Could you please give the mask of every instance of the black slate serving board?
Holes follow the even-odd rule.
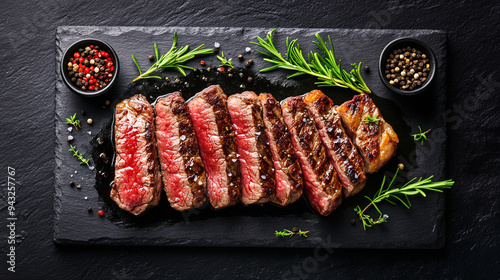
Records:
[[[275,33],[275,41],[282,52],[286,36],[298,39],[303,50],[316,50],[312,42],[315,33],[332,37],[338,59],[342,59],[345,69],[349,69],[349,63],[361,61],[372,70],[362,73],[372,92],[372,96],[387,121],[393,125],[400,139],[398,153],[379,173],[369,176],[367,187],[358,195],[344,200],[343,204],[330,216],[322,217],[311,210],[304,198],[285,208],[269,205],[244,207],[240,205],[217,211],[208,207],[183,213],[171,210],[164,196],[161,204],[140,217],[135,217],[118,209],[107,196],[112,174],[105,178],[101,172],[110,171],[98,156],[102,152],[112,157],[110,142],[110,126],[113,116],[113,106],[125,98],[141,92],[152,102],[159,95],[178,90],[187,99],[209,84],[220,84],[227,94],[248,90],[271,92],[279,99],[302,94],[315,88],[313,79],[305,77],[288,81],[284,78],[287,73],[282,70],[259,75],[257,71],[267,65],[249,42],[265,36],[270,29],[249,28],[171,27],[92,27],[67,26],[56,29],[56,108],[55,131],[56,141],[54,242],[61,244],[145,245],[252,247],[279,247],[392,248],[410,248],[429,249],[442,247],[444,243],[444,194],[430,193],[427,198],[413,197],[411,211],[401,206],[381,205],[382,211],[390,216],[389,222],[364,231],[359,220],[354,226],[350,222],[357,217],[352,209],[357,205],[367,205],[364,195],[372,196],[380,185],[383,175],[391,176],[401,161],[406,167],[398,181],[406,178],[435,176],[437,180],[445,179],[445,151],[446,135],[443,117],[446,94],[446,33],[435,30],[290,29],[282,28]],[[121,68],[117,83],[111,91],[99,98],[84,98],[70,91],[60,77],[59,66],[62,53],[73,41],[88,37],[101,39],[111,44],[119,56]],[[437,59],[437,69],[435,79],[429,91],[417,97],[396,96],[383,86],[377,72],[378,57],[384,46],[393,39],[408,36],[423,40],[432,48]],[[132,80],[138,73],[130,55],[135,55],[143,69],[149,67],[148,56],[153,54],[153,42],[158,43],[161,53],[169,50],[174,32],[179,34],[179,47],[187,44],[194,46],[204,43],[211,48],[217,41],[226,56],[233,59],[235,66],[233,79],[213,71],[207,73],[206,67],[219,65],[215,55],[194,59],[189,65],[199,67],[199,60],[206,60],[205,72],[190,72],[186,78],[173,71],[162,72],[160,76],[180,79],[179,83],[167,83],[158,80],[131,84]],[[67,135],[74,135],[73,143],[88,158],[92,158],[93,171],[79,163],[68,151]],[[308,238],[276,238],[273,231],[293,227],[311,231]],[[337,105],[352,98],[354,92],[337,88],[321,88]],[[424,129],[432,128],[428,142],[423,146],[413,141],[410,134],[417,132],[417,124]],[[64,119],[76,112],[82,123],[81,130],[68,132]],[[246,59],[253,59],[255,63],[248,69],[235,57],[242,53]],[[70,180],[82,185],[80,189],[69,186]],[[94,120],[92,126],[85,123],[88,116]],[[104,209],[104,217],[97,216],[98,209]],[[87,111],[85,117],[80,114],[81,110]],[[250,76],[254,79],[250,83],[246,78]],[[108,99],[112,106],[104,106]],[[86,210],[89,206],[94,210],[90,213]],[[207,82],[202,80],[203,75],[208,78]],[[251,51],[247,53],[245,47],[250,47]],[[99,145],[100,138],[105,144]]]

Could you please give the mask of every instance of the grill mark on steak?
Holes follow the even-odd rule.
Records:
[[[395,154],[399,140],[391,125],[386,122],[379,110],[370,97],[366,94],[361,94],[354,97],[351,101],[347,101],[336,109],[341,117],[342,123],[347,132],[352,139],[358,150],[363,158],[366,173],[373,173],[377,171]],[[363,122],[367,115],[378,118],[380,120],[378,124],[374,123],[367,123]]]
[[[333,165],[327,157],[326,152],[312,118],[308,111],[302,96],[286,98],[282,103],[283,117],[290,133],[295,152],[301,165],[305,181],[305,193],[313,209],[322,215],[327,216],[336,209],[341,202],[342,196],[342,187],[338,178],[337,173]]]
[[[278,101],[269,93],[261,93],[259,97],[261,102],[263,114],[263,121],[266,129],[265,130],[270,150],[272,155],[276,181],[276,195],[271,201],[279,205],[284,206],[294,202],[302,195],[303,184],[302,171],[294,152],[289,132],[283,120],[281,107]]]
[[[154,144],[155,140],[154,113],[153,108],[144,96],[140,95],[136,95],[128,99],[124,100],[116,105],[114,127],[114,138],[116,150],[115,167],[115,179],[110,194],[111,199],[115,201],[120,208],[129,212],[135,215],[140,215],[151,206],[157,205],[160,199],[161,185],[161,180],[156,155],[156,150]]]
[[[275,196],[275,181],[272,163],[272,157],[269,149],[262,118],[262,109],[257,95],[253,92],[243,92],[245,93],[231,95],[228,99],[227,104],[236,137],[236,142],[238,151],[242,177],[241,200],[245,205],[267,202]]]
[[[198,93],[195,97],[188,102],[187,106],[199,144],[202,158],[208,178],[207,183],[208,194],[211,205],[216,209],[225,207],[236,204],[240,196],[240,173],[239,164],[237,158],[236,142],[229,113],[227,107],[227,97],[219,86],[211,86]]]
[[[366,176],[364,170],[363,160],[348,136],[343,127],[339,115],[334,106],[333,101],[322,92],[317,89],[308,93],[304,99],[309,112],[313,117],[326,150],[327,155],[331,161],[333,163],[343,187],[345,196],[353,195],[359,192],[366,184]]]
[[[158,99],[155,106],[156,112],[156,137],[165,191],[171,207],[180,211],[198,207],[202,205],[205,201],[206,185],[206,176],[200,155],[198,142],[196,138],[190,118],[185,105],[185,102],[180,93],[176,92]]]

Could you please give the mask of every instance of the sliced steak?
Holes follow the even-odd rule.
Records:
[[[199,207],[205,202],[206,186],[206,176],[200,154],[198,142],[183,98],[180,93],[176,92],[158,99],[155,106],[156,116],[155,120],[157,145],[164,186],[171,207],[179,211]]]
[[[351,101],[344,102],[337,110],[342,120],[344,127],[363,157],[366,173],[373,173],[377,171],[395,154],[399,140],[391,125],[386,122],[379,110],[370,97],[366,94],[356,95]],[[369,122],[367,116],[378,119],[378,122]]]
[[[245,93],[231,95],[228,99],[227,105],[233,125],[234,132],[236,136],[236,141],[242,178],[241,191],[241,201],[246,205],[267,202],[275,196],[275,182],[272,158],[267,141],[265,133],[265,129],[262,118],[262,110],[258,96],[253,92],[243,92]]]
[[[262,106],[265,129],[266,134],[272,156],[275,173],[276,187],[276,193],[272,202],[282,206],[295,202],[302,195],[303,185],[302,170],[293,149],[291,137],[283,120],[280,103],[270,94],[266,93],[262,93],[259,97]]]
[[[314,210],[324,216],[328,215],[340,205],[342,197],[342,186],[332,163],[328,158],[313,119],[309,113],[302,96],[288,98],[282,102],[283,117],[290,133],[295,152],[301,165],[305,181],[305,194]]]
[[[236,140],[227,106],[227,97],[219,86],[210,86],[199,93],[192,99],[188,102],[187,106],[199,144],[202,158],[207,176],[207,190],[210,203],[216,209],[225,207],[236,204],[240,196],[240,171],[237,156]]]
[[[144,96],[140,95],[136,95],[131,98],[123,101],[116,105],[114,124],[114,136],[116,152],[115,167],[115,175],[114,182],[109,196],[117,203],[119,207],[135,215],[143,213],[148,207],[157,205],[160,199],[161,187],[161,181],[159,169],[157,162],[155,143],[155,137],[154,114],[153,108]]]
[[[327,155],[331,161],[333,163],[343,187],[345,196],[353,195],[359,192],[366,184],[366,176],[364,170],[363,159],[356,149],[355,145],[351,141],[344,129],[341,122],[340,117],[332,100],[319,90],[315,90],[310,92],[305,96],[304,100],[308,109],[314,120],[326,150]]]

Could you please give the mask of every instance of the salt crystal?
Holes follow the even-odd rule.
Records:
[[[329,132],[329,133],[333,131],[333,128],[329,127],[328,129],[327,127],[327,132]]]
[[[83,198],[86,200],[89,198],[87,196]]]
[[[238,154],[235,155],[238,157],[240,157],[240,155]]]
[[[73,174],[71,174],[70,177],[73,177]]]
[[[264,181],[266,178],[266,176],[265,175],[261,175],[261,177]]]
[[[198,180],[198,176],[196,174],[195,177],[194,176],[193,180],[196,181]]]
[[[231,177],[232,175],[232,173],[228,173],[228,177]]]
[[[238,160],[236,159],[232,159],[232,162],[236,162]]]
[[[87,132],[90,136],[92,133],[91,131],[87,131]]]
[[[230,186],[233,186],[235,184],[231,183],[230,182]]]
[[[246,47],[245,51],[248,53],[252,50],[251,49],[250,47]]]
[[[73,128],[74,127],[69,127],[66,129],[70,132],[72,132]]]
[[[89,170],[94,170],[95,168],[95,166],[89,166],[89,168],[88,166]]]
[[[261,132],[256,132],[256,135],[259,136],[261,135]]]
[[[307,120],[308,119],[304,117],[303,120],[303,122],[306,122]]]
[[[76,169],[74,173],[77,173]]]
[[[219,48],[220,47],[220,43],[216,42],[215,41],[214,46],[215,48]]]
[[[307,134],[312,135],[312,131],[308,131],[310,132]]]
[[[186,137],[185,135],[181,135],[180,138],[181,141],[183,141],[187,138]]]
[[[73,140],[73,136],[69,135],[67,139],[68,141],[72,141]]]
[[[198,182],[199,185],[203,185],[203,182],[201,181]]]

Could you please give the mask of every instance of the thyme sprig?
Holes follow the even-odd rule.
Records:
[[[222,51],[221,56],[217,56],[217,57],[221,62],[220,66],[225,66],[233,68],[234,67],[230,58],[228,61],[227,57],[225,57],[223,52]]]
[[[184,69],[193,69],[193,68],[182,64],[198,55],[202,55],[209,54],[213,53],[213,49],[200,49],[205,45],[202,44],[193,50],[187,52],[189,48],[189,44],[181,48],[176,48],[177,40],[177,33],[174,33],[174,40],[171,49],[165,54],[160,57],[158,47],[156,43],[154,43],[154,46],[156,61],[147,71],[143,73],[134,55],[132,55],[132,58],[139,71],[140,75],[133,80],[133,83],[141,79],[154,78],[162,79],[158,76],[151,76],[151,73],[159,69],[164,68],[174,68],[178,70],[182,75],[186,76]]]
[[[331,38],[328,35],[330,49],[319,34],[315,34],[317,41],[313,41],[319,48],[324,56],[312,51],[308,54],[308,62],[304,57],[303,53],[298,44],[297,39],[290,41],[287,36],[286,43],[287,50],[284,57],[275,47],[272,36],[276,29],[272,29],[266,36],[267,41],[257,36],[258,42],[250,42],[261,47],[267,51],[256,50],[265,56],[264,61],[270,62],[276,65],[260,70],[260,72],[266,72],[280,68],[296,72],[287,77],[287,79],[305,74],[314,76],[319,80],[315,84],[319,86],[336,86],[345,88],[349,88],[359,93],[371,93],[360,73],[361,62],[358,64],[354,63],[350,65],[354,68],[349,73],[341,68],[341,60],[337,61],[335,58],[334,50]]]
[[[421,145],[424,145],[424,141],[428,139],[427,138],[426,134],[432,130],[430,129],[426,130],[428,131],[422,132],[421,126],[418,126],[420,133],[410,135],[414,138],[415,141],[421,141]]]
[[[89,166],[89,159],[85,159],[81,153],[77,150],[75,146],[71,145],[69,151],[71,151],[73,152],[73,156],[78,158],[80,160],[80,164],[87,164],[85,165]]]
[[[375,116],[373,117],[367,114],[366,113],[365,119],[362,121],[368,124],[374,123],[378,125],[380,121],[380,119]]]
[[[394,205],[399,201],[401,203],[408,209],[412,206],[408,196],[421,194],[424,198],[427,194],[423,191],[429,191],[442,192],[446,189],[450,189],[455,182],[451,180],[448,180],[436,182],[432,182],[433,175],[426,179],[418,178],[420,179],[414,178],[399,188],[391,189],[399,170],[398,168],[396,172],[388,186],[384,188],[386,177],[384,176],[380,189],[375,194],[372,198],[365,196],[370,202],[363,210],[359,205],[354,208],[354,210],[363,224],[364,230],[377,224],[387,222],[389,216],[382,213],[377,204],[378,203],[384,201]],[[369,215],[365,214],[365,211],[371,206],[373,206],[379,214],[378,218],[374,219]]]
[[[71,118],[66,118],[66,123],[74,126],[77,131],[79,126],[80,128],[81,126],[80,120],[76,119],[76,113],[73,115],[69,117]]]
[[[283,231],[275,231],[276,238],[277,237],[287,237],[291,238],[294,235],[298,235],[307,238],[307,233],[309,233],[309,231],[303,231],[299,229],[298,231],[294,231],[286,229],[281,230]]]

